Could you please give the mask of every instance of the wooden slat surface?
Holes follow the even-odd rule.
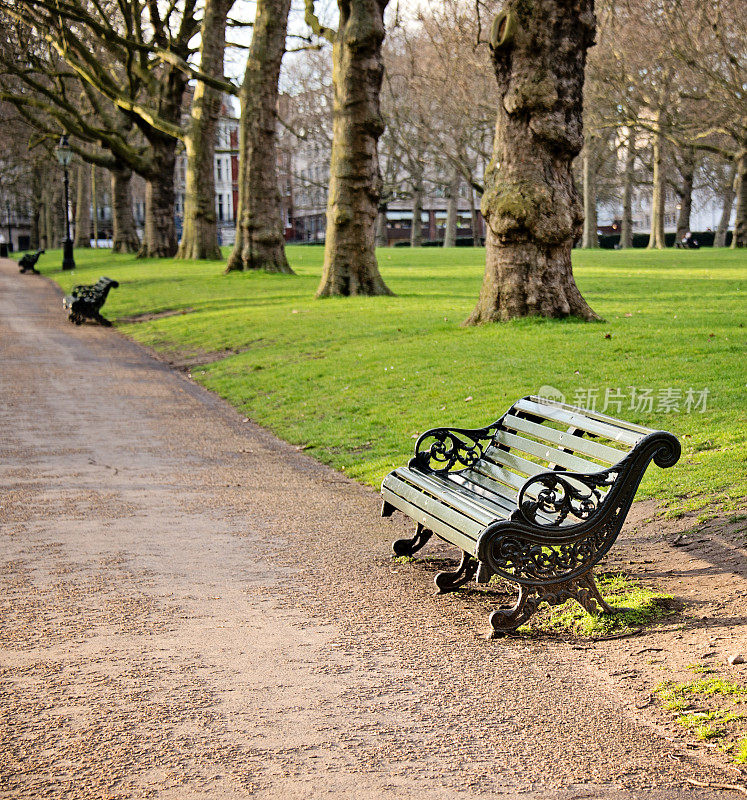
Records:
[[[618,442],[633,446],[645,435],[652,431],[635,425],[639,430],[635,430],[629,427],[622,427],[616,424],[609,418],[613,423],[575,411],[569,411],[561,407],[547,406],[530,400],[520,400],[513,407],[512,411],[523,411],[542,418],[578,428],[584,431]]]
[[[494,439],[494,443],[503,444],[511,448],[512,454],[517,450],[541,459],[543,463],[543,471],[546,471],[548,464],[557,464],[570,471],[585,473],[593,473],[602,470],[603,466],[571,454],[563,452],[557,448],[501,430],[496,432]]]
[[[495,515],[485,509],[469,497],[466,490],[449,492],[448,498],[445,492],[432,481],[429,477],[405,468],[399,470],[386,478],[386,484],[390,486],[389,477],[393,476],[401,483],[413,487],[413,493],[405,499],[411,500],[418,492],[431,497],[446,508],[451,508],[461,517],[468,517],[474,525],[486,527],[496,519]],[[466,522],[464,530],[470,530]],[[396,491],[401,490],[398,483]],[[448,522],[447,517],[441,517]]]
[[[628,451],[619,450],[585,438],[525,419],[508,414],[503,420],[504,426],[515,431],[532,435],[544,440],[553,445],[565,447],[574,452],[578,452],[604,462],[608,466],[617,463],[624,458]]]
[[[548,471],[547,466],[540,465],[508,451],[502,450],[491,445],[484,450],[483,457],[497,464],[502,465],[524,476],[529,477]]]
[[[497,519],[505,519],[509,512],[502,508],[488,503],[465,487],[447,479],[434,475],[428,475],[406,468],[395,471],[398,478],[414,485],[445,503],[452,506],[463,514],[486,526]]]
[[[475,541],[467,535],[449,525],[438,518],[429,514],[392,491],[387,486],[382,486],[382,495],[384,500],[408,516],[450,543],[455,545],[465,551],[474,554],[475,550]]]

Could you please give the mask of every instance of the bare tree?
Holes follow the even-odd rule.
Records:
[[[293,273],[286,258],[277,171],[278,80],[285,47],[290,0],[258,0],[253,36],[240,95],[241,103],[241,117],[239,133],[239,200],[237,214],[236,242],[227,270],[258,269],[278,273]]]
[[[377,145],[384,127],[380,111],[380,93],[383,73],[382,46],[385,36],[383,16],[388,0],[338,0],[339,23],[336,31],[322,25],[314,12],[314,0],[306,0],[306,20],[316,35],[324,37],[332,44],[334,97],[333,114],[333,137],[330,170],[324,267],[316,297],[392,294],[379,273],[375,252],[375,226],[381,192]]]
[[[557,317],[572,315],[587,320],[599,319],[581,296],[574,280],[571,265],[571,249],[582,231],[582,210],[570,167],[583,145],[582,94],[587,49],[594,43],[595,19],[592,0],[571,4],[564,0],[544,0],[530,5],[514,0],[510,0],[493,22],[490,39],[492,58],[500,96],[492,158],[486,174],[482,210],[487,223],[486,268],[480,298],[466,324],[476,324],[530,315]]]

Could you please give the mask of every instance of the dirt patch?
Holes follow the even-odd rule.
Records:
[[[739,654],[747,661],[747,519],[743,512],[730,512],[700,523],[694,514],[674,519],[657,519],[655,502],[647,501],[634,504],[620,542],[603,564],[601,569],[626,573],[642,584],[672,595],[680,610],[640,633],[621,640],[592,642],[577,641],[576,646],[586,649],[598,673],[626,697],[640,715],[645,715],[664,730],[670,740],[721,762],[744,782],[747,769],[733,762],[738,750],[733,747],[722,753],[721,748],[747,735],[747,726],[738,722],[725,726],[726,736],[722,739],[699,739],[693,726],[682,725],[682,709],[667,709],[665,701],[655,689],[663,684],[691,684],[708,676],[747,689],[747,664],[729,664],[729,658]],[[696,712],[707,707],[707,703],[697,700],[687,710]],[[736,698],[734,713],[747,712],[741,698]]]
[[[175,309],[152,313],[145,313],[134,315],[118,317],[115,321],[119,324],[131,324],[150,321],[175,316],[179,316],[194,312],[195,308],[190,307],[185,308]]]

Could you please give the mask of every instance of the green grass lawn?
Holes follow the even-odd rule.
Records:
[[[386,472],[409,459],[416,435],[434,425],[481,426],[495,420],[515,399],[550,384],[564,393],[568,403],[586,402],[594,391],[597,410],[604,410],[606,392],[623,401],[607,406],[607,412],[648,426],[673,431],[683,442],[683,458],[674,470],[650,469],[639,495],[660,498],[672,513],[705,506],[734,509],[747,494],[745,459],[745,338],[747,253],[730,250],[670,251],[575,251],[576,280],[589,303],[607,322],[594,324],[530,319],[476,328],[459,327],[476,301],[483,270],[483,249],[387,249],[379,251],[380,268],[395,297],[313,300],[323,260],[321,247],[289,247],[288,256],[297,276],[243,273],[224,276],[222,263],[140,260],[103,251],[77,251],[75,273],[60,273],[60,251],[43,255],[38,266],[66,289],[107,275],[120,281],[103,310],[114,322],[136,315],[190,308],[187,314],[117,324],[128,336],[191,365],[192,377],[286,440],[304,446],[311,455],[375,487]],[[631,407],[632,388],[652,393],[653,407]],[[706,407],[686,409],[689,390],[691,407],[707,390]],[[679,403],[679,411],[665,412],[667,394]]]

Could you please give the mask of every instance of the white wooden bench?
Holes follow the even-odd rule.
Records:
[[[464,552],[457,571],[439,573],[434,580],[441,593],[453,591],[475,577],[483,584],[495,574],[519,585],[519,598],[513,607],[494,611],[490,618],[494,634],[512,631],[529,619],[543,600],[554,606],[573,597],[589,612],[614,611],[602,598],[591,571],[616,541],[648,463],[652,460],[660,467],[672,467],[680,457],[680,442],[670,433],[650,429],[595,412],[530,396],[518,400],[501,419],[482,429],[433,428],[419,437],[409,466],[393,470],[382,482],[382,517],[399,510],[417,522],[414,538],[394,541],[393,549],[396,556],[413,555],[435,534]]]

